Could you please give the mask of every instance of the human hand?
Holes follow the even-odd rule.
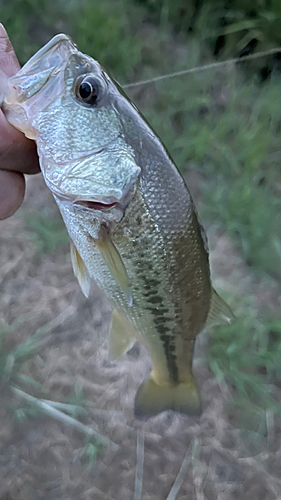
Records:
[[[36,149],[35,142],[26,138],[23,134],[10,125],[7,121],[1,109],[0,110],[0,220],[6,219],[15,213],[20,206],[23,200],[25,191],[25,183],[24,174],[33,174],[40,171]],[[19,63],[5,29],[0,23],[0,68],[7,77],[14,75],[20,68]],[[0,77],[0,96],[4,89],[4,82]]]

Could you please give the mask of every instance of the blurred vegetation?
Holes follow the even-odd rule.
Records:
[[[249,0],[192,0],[188,1],[182,0],[134,0],[140,4],[146,6],[147,10],[146,18],[158,24],[165,22],[171,22],[174,33],[184,32],[196,35],[213,50],[214,55],[243,55],[256,49],[263,50],[281,44],[281,5],[279,0],[260,0],[256,2]]]
[[[278,394],[281,377],[281,318],[274,318],[267,314],[261,321],[260,312],[256,310],[250,297],[241,302],[237,298],[233,300],[238,320],[230,326],[224,326],[217,329],[207,354],[211,369],[224,392],[226,383],[230,389],[229,394],[229,406],[234,407],[238,423],[245,431],[250,431],[252,443],[259,444],[259,436],[267,436],[267,412],[280,415],[280,407]]]
[[[25,363],[48,344],[50,332],[61,322],[59,316],[39,328],[22,341],[16,342],[9,336],[20,331],[22,325],[27,323],[32,319],[32,315],[23,315],[15,320],[12,324],[8,325],[1,320],[0,325],[0,391],[2,407],[6,408],[14,419],[20,424],[31,418],[38,418],[46,415],[80,431],[85,437],[85,447],[83,451],[84,461],[90,466],[94,464],[97,455],[104,445],[108,445],[110,441],[89,426],[80,422],[79,417],[85,417],[90,421],[90,414],[94,409],[93,403],[85,399],[81,389],[79,395],[79,403],[77,397],[70,403],[62,403],[46,398],[51,396],[43,385],[25,373]],[[75,386],[74,393],[78,392]]]
[[[53,253],[59,249],[64,250],[69,248],[69,239],[68,234],[62,219],[57,217],[57,213],[52,215],[48,213],[34,211],[25,216],[25,221],[27,226],[30,230],[31,237],[36,247],[36,254],[39,255],[43,253]]]
[[[261,272],[269,273],[273,276],[281,278],[281,228],[278,215],[281,211],[280,182],[280,146],[281,104],[278,97],[280,83],[278,75],[262,86],[251,80],[245,79],[241,73],[234,67],[225,72],[210,72],[179,79],[171,84],[166,82],[158,83],[158,96],[154,101],[154,108],[146,107],[145,115],[164,141],[181,170],[194,168],[201,172],[203,178],[202,187],[205,205],[205,216],[219,225],[224,224],[230,234],[239,244],[248,263],[253,265]],[[182,95],[188,95],[187,99],[182,99]],[[192,46],[189,50],[190,58]]]
[[[281,232],[280,218],[281,208],[280,142],[281,120],[280,77],[278,65],[274,64],[274,58],[263,58],[256,65],[245,63],[222,69],[189,75],[130,90],[130,95],[164,142],[181,171],[194,170],[202,177],[200,209],[204,219],[227,231],[256,275],[262,280],[274,279],[280,284]],[[87,0],[80,1],[14,0],[6,2],[0,0],[1,20],[6,27],[22,64],[55,33],[64,31],[71,35],[81,50],[95,57],[122,83],[130,82],[192,67],[214,60],[216,56],[233,57],[279,45],[281,41],[281,5],[280,1],[260,0],[254,3],[249,0],[194,0],[187,2],[180,0],[106,0],[102,2]],[[280,380],[280,341],[281,323],[250,306],[233,299],[234,308],[239,319],[233,326],[215,330],[208,356],[211,368],[220,383],[226,381],[234,387],[241,405],[250,411],[246,403],[251,400],[253,409],[260,408],[262,422],[265,409],[268,405],[276,411],[272,390],[273,380]],[[29,227],[36,235],[41,252],[52,251],[61,243],[60,228],[55,221],[36,215],[28,220]],[[94,456],[90,447],[87,453]],[[239,289],[237,295],[244,294]]]

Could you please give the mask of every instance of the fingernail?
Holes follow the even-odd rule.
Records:
[[[4,37],[8,38],[8,36],[5,28],[1,22],[0,24],[0,36],[1,38]]]

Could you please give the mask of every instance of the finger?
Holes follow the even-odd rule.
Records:
[[[35,143],[27,138],[20,132],[10,125],[7,121],[2,111],[0,109],[0,168],[3,170],[11,170],[23,173],[33,174],[40,171]],[[5,29],[1,23],[0,26],[0,69],[9,77],[16,73],[20,68],[20,66],[12,46]],[[0,95],[3,90],[5,84],[3,78],[0,81]]]
[[[40,170],[37,152],[35,142],[26,138],[23,134],[10,125],[7,121],[2,111],[0,109],[0,168],[3,170],[11,170],[23,173],[32,174],[39,172]]]
[[[24,198],[25,188],[25,181],[23,175],[15,172],[0,171],[0,220],[6,219],[15,213],[20,206]]]
[[[18,60],[14,51],[11,43],[9,39],[6,31],[3,25],[0,22],[0,65],[1,69],[5,72],[8,77],[13,76],[18,70],[19,72],[20,66]]]

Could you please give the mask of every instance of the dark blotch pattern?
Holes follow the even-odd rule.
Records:
[[[178,370],[176,361],[177,361],[175,353],[176,348],[174,335],[172,334],[171,329],[168,325],[168,322],[172,321],[172,318],[165,316],[168,312],[168,309],[164,307],[163,298],[159,295],[159,291],[161,283],[156,277],[156,273],[153,274],[153,279],[146,274],[148,267],[151,272],[151,263],[147,262],[142,257],[141,262],[141,267],[138,265],[137,272],[144,284],[144,294],[147,299],[147,309],[152,314],[155,327],[160,337],[164,350],[171,382],[175,384],[178,382]]]

